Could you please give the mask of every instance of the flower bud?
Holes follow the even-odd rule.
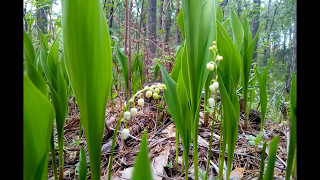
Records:
[[[138,100],[138,105],[143,107],[144,105],[144,98],[143,100],[142,98]]]
[[[213,40],[212,45],[216,45],[217,44],[215,40],[214,42]]]
[[[213,108],[215,101],[213,98],[209,98],[208,100],[208,104],[211,108],[212,106]]]
[[[131,119],[130,118],[130,113],[131,112],[128,111],[124,112],[124,118],[127,120]]]
[[[223,60],[223,57],[219,55],[217,55],[216,58],[216,60],[220,61]]]
[[[129,134],[129,129],[126,128],[122,130],[121,133],[121,138],[124,140],[128,138]]]
[[[146,93],[146,97],[149,98],[152,96],[152,91],[150,90],[149,89]]]
[[[208,70],[213,71],[214,69],[214,64],[210,62],[209,63],[208,62],[206,66]]]
[[[160,89],[158,88],[157,88],[153,91],[158,94],[160,93]]]
[[[130,113],[132,116],[136,116],[137,113],[137,109],[135,108],[131,108]]]
[[[154,93],[153,96],[154,99],[158,99],[159,97],[157,93]]]
[[[167,89],[165,84],[161,84],[160,87],[164,90],[166,90]]]

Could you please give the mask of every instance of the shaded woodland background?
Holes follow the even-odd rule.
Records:
[[[176,51],[183,40],[175,19],[181,7],[181,0],[114,0],[110,1],[106,0],[102,0],[107,21],[113,45],[119,47],[124,48],[124,54],[128,56],[130,62],[131,62],[135,54],[142,53],[145,82],[156,80],[161,78],[161,74],[157,72],[156,61],[161,61],[165,66],[169,73],[174,65]],[[259,25],[263,23],[263,27],[260,33],[253,58],[253,63],[261,67],[265,66],[270,59],[274,59],[269,78],[271,78],[268,89],[274,91],[271,100],[275,102],[278,96],[286,94],[290,91],[291,72],[296,72],[296,0],[220,0],[219,4],[223,11],[225,20],[229,17],[230,9],[234,9],[241,21],[246,14],[249,19],[253,38],[258,30]],[[39,42],[39,35],[37,29],[38,26],[49,40],[53,40],[61,27],[61,5],[59,0],[26,0],[24,3],[24,29],[33,36],[35,42]],[[129,64],[129,75],[131,75],[131,63]]]

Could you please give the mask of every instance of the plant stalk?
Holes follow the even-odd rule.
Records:
[[[179,134],[177,128],[176,129],[176,134],[175,132],[176,136],[176,154],[175,163],[174,170],[175,168],[175,172],[177,175],[178,164],[178,160],[179,146]]]
[[[63,134],[61,138],[58,138],[59,148],[59,180],[63,180],[63,168],[64,164],[63,149]]]
[[[54,134],[53,134],[54,132],[52,131],[51,143],[50,147],[51,151],[52,162],[54,175],[54,179],[57,180],[58,180],[57,164],[56,159],[55,153],[54,142]]]
[[[209,151],[207,165],[206,169],[205,180],[207,180],[209,168],[211,156],[212,146],[213,136],[214,124],[216,115],[217,105],[217,90],[215,90],[215,104],[214,108],[213,117],[211,131],[210,142],[209,147]]]

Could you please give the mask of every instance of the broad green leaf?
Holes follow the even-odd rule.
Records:
[[[216,16],[218,17],[216,17],[219,22],[222,23],[223,19],[223,12],[221,8],[219,7],[221,6],[217,6],[217,12]]]
[[[223,28],[227,30],[230,24],[230,18],[226,19],[222,24],[222,26],[225,27]]]
[[[62,3],[62,28],[64,52],[67,70],[69,77],[81,114],[80,118],[83,125],[89,153],[91,176],[93,180],[100,180],[101,148],[102,140],[105,124],[105,116],[106,106],[111,87],[112,75],[112,63],[110,39],[106,21],[101,2],[100,0],[63,0]]]
[[[183,41],[178,50],[176,54],[176,58],[174,66],[172,69],[171,73],[170,74],[171,78],[176,82],[177,82],[179,74],[181,67],[181,61],[183,54],[183,52],[185,48],[185,41]]]
[[[184,23],[183,15],[183,11],[182,7],[179,11],[177,18],[177,24],[181,33],[181,34],[184,40],[185,38]]]
[[[230,18],[231,24],[233,35],[233,41],[238,50],[240,51],[240,50],[242,43],[244,34],[243,30],[242,25],[236,14],[232,8],[231,11]]]
[[[224,84],[227,90],[228,91],[232,89],[230,83],[233,81],[233,87],[237,87],[238,83],[239,83],[242,65],[241,64],[240,54],[239,53],[232,41],[230,37],[226,31],[223,27],[220,22],[216,21],[217,27],[217,45],[221,56],[222,55],[223,56],[223,60],[219,63],[219,68],[223,69],[222,70],[221,72],[223,76],[228,79],[224,79]],[[233,94],[230,92],[228,92],[228,94]],[[231,80],[232,77],[233,80]]]
[[[144,132],[141,143],[139,152],[137,156],[136,160],[134,164],[134,167],[131,180],[152,180],[152,174],[150,161],[149,157],[149,153],[147,139],[147,131],[144,131]]]
[[[84,150],[84,148],[85,147],[81,146],[80,153],[79,158],[80,156],[79,165],[79,180],[86,180],[87,178],[87,169],[86,154]]]
[[[257,78],[258,80],[259,88],[259,92],[261,107],[261,126],[260,130],[261,132],[263,131],[265,116],[267,109],[267,86],[268,74],[269,68],[272,62],[272,60],[270,60],[264,70],[263,69],[262,76],[259,72],[257,68],[255,69]]]
[[[293,164],[296,164],[294,157],[296,153],[297,145],[296,138],[297,136],[296,131],[297,126],[296,111],[296,76],[293,72],[292,74],[291,88],[290,97],[291,107],[291,111],[292,119],[291,117],[290,135],[289,144],[288,157],[287,162],[286,175],[285,179],[287,180],[291,179],[290,178],[291,171],[293,167]]]
[[[128,57],[124,55],[124,54],[120,48],[118,46],[116,49],[116,58],[121,65],[122,71],[123,76],[125,83],[126,96],[128,97],[128,85],[129,81],[128,74],[129,76],[128,71],[129,65],[128,61]]]
[[[36,58],[35,54],[34,47],[30,38],[24,30],[24,54],[25,66],[25,70],[26,74],[37,88],[45,95],[48,96],[48,90],[47,85],[45,81],[39,72],[38,72],[36,64]]]
[[[266,180],[271,180],[273,179],[275,163],[276,159],[278,145],[279,135],[275,136],[277,137],[272,138],[274,139],[270,142],[270,145],[268,157],[267,168],[263,179]]]
[[[239,106],[238,97],[237,99],[235,88],[231,82],[230,84],[232,89],[234,90],[229,91],[234,93],[229,95],[224,84],[223,78],[225,78],[220,74],[221,69],[218,69],[218,74],[219,78],[218,79],[222,105],[223,105],[224,127],[223,129],[224,131],[223,135],[225,139],[226,137],[226,142],[228,146],[228,150],[227,171],[227,179],[229,179],[234,152],[235,147],[238,135],[238,126],[239,110]]]
[[[243,43],[241,48],[242,66],[241,83],[243,87],[244,104],[247,118],[248,116],[247,112],[248,94],[248,82],[250,78],[250,74],[252,62],[252,58],[254,50],[257,40],[260,30],[262,26],[260,26],[258,30],[254,39],[255,40],[251,40],[251,36],[249,23],[246,17],[245,18],[243,24],[244,36]]]
[[[48,97],[43,94],[32,82],[28,76],[24,73],[24,108],[23,112],[24,114],[23,132],[24,144],[24,179],[47,179],[49,150],[51,135],[53,128],[53,121],[55,117],[54,111],[53,107],[49,101]]]

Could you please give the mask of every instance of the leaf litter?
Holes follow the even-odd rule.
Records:
[[[182,161],[182,151],[183,149],[180,138],[178,152],[179,152],[177,173],[175,172],[174,165],[176,156],[175,137],[175,126],[169,114],[159,113],[163,116],[165,114],[165,118],[158,118],[157,100],[146,101],[144,107],[136,106],[138,112],[136,116],[131,118],[128,125],[130,133],[129,138],[125,140],[121,140],[120,133],[125,126],[122,122],[118,132],[119,132],[115,146],[115,151],[112,170],[112,179],[122,180],[131,178],[132,170],[139,148],[144,128],[148,133],[148,141],[149,155],[154,179],[157,180],[176,179],[174,180],[184,179],[185,173],[181,173]],[[252,109],[253,115],[248,119],[251,120],[249,129],[244,130],[244,117],[241,113],[238,124],[239,129],[237,141],[234,154],[231,175],[232,179],[254,180],[259,176],[262,147],[264,141],[270,142],[276,135],[280,134],[274,173],[274,179],[284,179],[286,166],[289,125],[286,124],[276,123],[270,119],[265,119],[264,134],[262,138],[262,143],[254,146],[248,144],[249,140],[248,135],[256,137],[259,133],[260,123],[259,125],[260,112]],[[80,149],[76,142],[79,137],[80,113],[74,100],[70,97],[69,104],[69,114],[64,127],[64,179],[69,180],[77,179],[77,169]],[[204,122],[201,108],[199,124],[198,145],[198,163],[200,172],[205,174],[211,132],[212,118],[211,114],[208,127],[204,127]],[[212,149],[212,156],[210,157],[209,178],[217,177],[219,169],[218,165],[220,130],[220,122],[215,120],[214,127]],[[114,107],[112,113],[111,102],[108,103],[106,111],[106,123],[110,128],[112,133],[121,112],[125,101],[124,96],[117,96],[114,100]],[[112,135],[108,134],[107,129],[104,134],[101,151],[102,155],[101,164],[101,179],[107,179],[110,152],[111,152]],[[194,179],[193,170],[193,159],[192,152],[189,156],[189,170],[188,179]],[[50,154],[49,163],[48,179],[53,179],[52,159]],[[83,130],[82,132],[81,139],[86,151],[87,161],[89,166],[89,161],[87,147]],[[54,124],[55,143],[57,146],[57,136]],[[267,161],[269,151],[267,147],[265,161]],[[58,149],[56,148],[56,157],[58,165]],[[88,166],[88,179],[91,179],[90,171]],[[172,169],[167,165],[170,161],[173,165]],[[191,142],[191,152],[193,147]]]

